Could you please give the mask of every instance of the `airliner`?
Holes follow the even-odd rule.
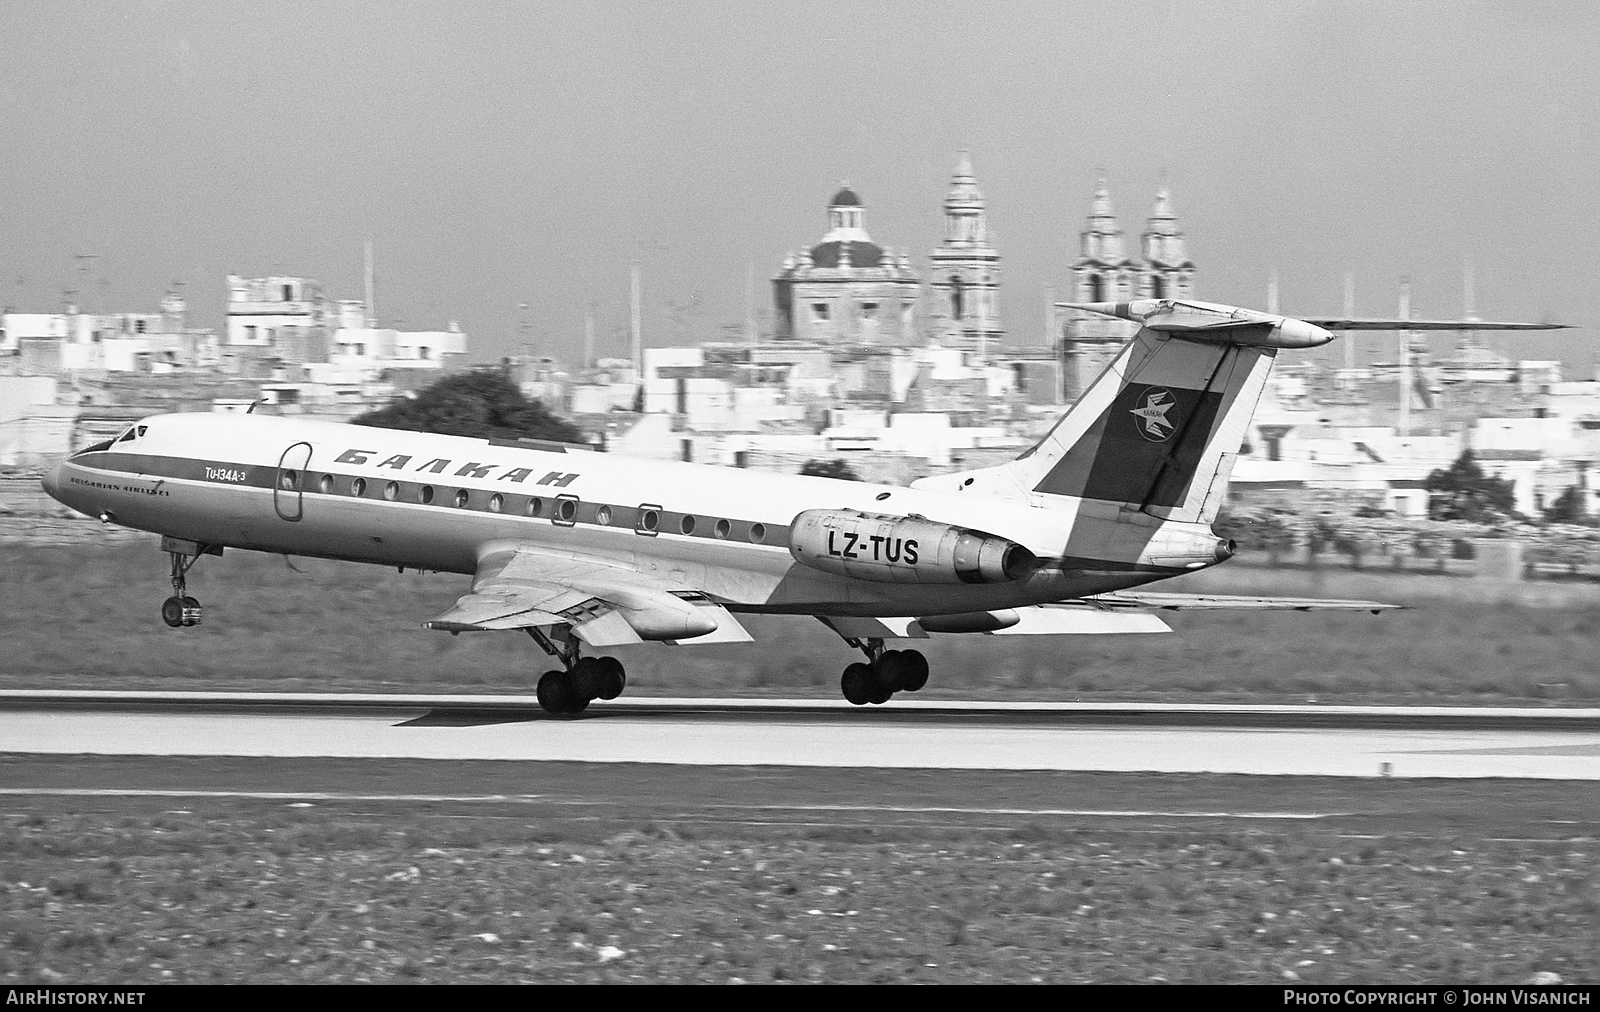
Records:
[[[948,634],[1105,634],[1168,632],[1159,611],[1182,609],[1384,610],[1379,602],[1156,593],[1134,588],[1225,562],[1236,546],[1212,530],[1250,420],[1278,351],[1323,346],[1337,329],[1547,329],[1538,325],[1374,320],[1305,320],[1205,302],[1163,299],[1068,306],[1139,323],[1136,335],[1038,443],[1002,465],[928,477],[903,486],[639,459],[526,440],[479,439],[251,414],[176,413],[147,417],[114,438],[77,451],[47,473],[42,486],[55,500],[104,522],[160,534],[174,593],[161,604],[162,621],[178,629],[201,623],[203,608],[186,590],[186,575],[199,560],[230,548],[471,575],[470,590],[424,626],[453,633],[521,629],[559,665],[537,679],[536,699],[551,714],[574,715],[625,690],[626,668],[605,650],[645,642],[692,645],[750,641],[740,614],[812,615],[865,656],[842,671],[841,692],[851,704],[879,704],[929,681],[929,661],[910,642]]]

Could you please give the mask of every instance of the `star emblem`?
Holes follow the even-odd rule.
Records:
[[[1137,427],[1144,438],[1151,441],[1163,441],[1170,437],[1175,429],[1174,422],[1168,419],[1167,414],[1175,405],[1175,400],[1171,392],[1164,388],[1151,387],[1147,390],[1140,406],[1130,411],[1135,417]]]

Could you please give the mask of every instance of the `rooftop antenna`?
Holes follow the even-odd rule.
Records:
[[[377,322],[375,299],[374,251],[372,239],[366,239],[364,246],[364,271],[366,314],[365,324],[368,329],[376,328]]]
[[[744,332],[747,343],[752,344],[758,343],[759,330],[756,320],[754,266],[747,264],[746,279]]]
[[[1346,272],[1344,279],[1344,317],[1348,320],[1354,319],[1355,309],[1355,288],[1353,272]],[[1343,336],[1344,344],[1344,365],[1347,372],[1347,380],[1354,367],[1354,352],[1355,332],[1351,331]]]
[[[90,262],[98,258],[98,254],[77,254],[72,257],[77,263],[77,269],[79,274],[80,282],[79,287],[76,291],[81,292],[85,290],[83,284],[86,279]]]
[[[1045,348],[1051,350],[1055,349],[1060,338],[1058,331],[1059,327],[1056,303],[1056,285],[1052,282],[1046,282],[1044,286],[1045,308]]]
[[[586,303],[584,344],[583,353],[583,367],[586,371],[594,366],[594,354],[597,304],[595,299],[591,299]]]
[[[1479,320],[1475,310],[1474,271],[1473,263],[1470,257],[1465,260],[1464,269],[1464,319],[1469,322],[1475,322]],[[1475,347],[1478,343],[1478,331],[1467,331],[1464,335],[1463,342],[1466,347]]]
[[[630,321],[631,355],[634,371],[635,381],[642,384],[643,380],[642,355],[641,284],[641,265],[637,256],[631,261],[630,274]]]
[[[1402,330],[1398,332],[1400,357],[1399,364],[1399,413],[1398,434],[1402,437],[1409,436],[1409,424],[1411,388],[1411,332]],[[1398,319],[1409,320],[1411,313],[1411,288],[1408,276],[1402,276],[1400,284]]]

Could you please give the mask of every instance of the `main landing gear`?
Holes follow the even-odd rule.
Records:
[[[569,634],[559,643],[539,629],[530,628],[526,631],[548,654],[559,659],[565,667],[545,672],[537,682],[536,695],[541,708],[554,715],[574,715],[582,713],[593,699],[611,700],[620,695],[627,684],[624,666],[614,656],[579,657],[579,640]]]
[[[841,680],[843,696],[853,705],[883,704],[897,691],[918,691],[927,683],[930,667],[924,655],[916,650],[885,650],[882,639],[847,639],[847,643],[862,650],[867,656],[867,663],[856,662],[845,668]]]
[[[186,573],[200,558],[200,552],[190,555],[184,552],[168,550],[171,561],[171,582],[174,593],[161,604],[161,617],[168,626],[175,628],[199,625],[202,621],[203,609],[200,601],[186,594]]]

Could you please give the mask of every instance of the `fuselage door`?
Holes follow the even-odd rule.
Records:
[[[303,490],[308,480],[307,470],[312,452],[312,445],[302,441],[290,445],[280,457],[274,485],[274,509],[281,519],[292,522],[301,521],[303,514]]]

